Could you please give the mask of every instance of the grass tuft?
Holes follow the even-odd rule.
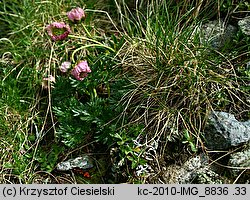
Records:
[[[209,20],[225,18],[225,22],[230,21],[230,15],[239,15],[238,9],[246,9],[247,5],[240,3],[235,9],[234,4],[207,0],[191,1],[167,1],[99,0],[76,1],[60,0],[56,1],[2,0],[0,4],[0,120],[0,163],[0,183],[89,183],[146,182],[151,173],[149,165],[161,173],[165,160],[175,160],[174,155],[182,153],[189,156],[206,150],[202,136],[208,115],[213,110],[226,111],[235,114],[238,119],[246,120],[250,118],[249,85],[249,70],[245,66],[249,59],[249,40],[239,30],[233,40],[222,48],[214,49],[209,43],[205,43],[201,29],[203,24]],[[74,171],[63,173],[56,171],[57,163],[84,154],[90,155],[96,166],[90,171],[90,180]],[[64,74],[58,70],[63,61],[71,61],[73,68],[78,62],[86,59],[92,71],[82,82],[74,79],[70,72]],[[46,26],[53,22],[64,22],[70,25],[72,32],[66,40],[53,42],[46,32]],[[86,18],[77,24],[68,21],[66,13],[74,7],[83,7],[86,13]],[[49,81],[45,83],[42,78],[55,77],[55,83]]]
[[[130,116],[128,124],[144,124],[147,135],[146,143],[155,140],[171,141],[182,138],[187,132],[197,148],[203,145],[202,135],[207,118],[211,110],[226,110],[237,114],[239,110],[246,110],[243,112],[249,112],[249,104],[245,100],[249,98],[249,94],[242,90],[242,86],[247,86],[237,72],[238,67],[233,62],[233,57],[228,56],[227,50],[220,52],[202,42],[201,28],[202,20],[197,21],[196,18],[202,15],[202,11],[198,4],[196,7],[185,7],[185,12],[172,2],[168,3],[165,1],[155,1],[151,3],[147,2],[147,9],[142,13],[137,10],[133,13],[126,5],[117,3],[121,18],[120,22],[126,34],[126,43],[120,51],[119,55],[124,72],[124,76],[129,80],[131,84],[134,88],[123,97],[122,102],[126,107],[122,114]],[[136,7],[141,7],[137,3]]]

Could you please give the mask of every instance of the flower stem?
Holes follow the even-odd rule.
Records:
[[[112,48],[101,43],[97,41],[86,37],[80,36],[69,35],[69,37],[74,38],[76,38],[86,40],[92,42],[96,43],[95,44],[91,44],[82,46],[73,51],[71,58],[73,62],[75,62],[74,57],[75,53],[83,49],[90,47],[105,48],[113,52],[114,52],[116,51]]]

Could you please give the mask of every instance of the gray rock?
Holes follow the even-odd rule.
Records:
[[[62,171],[66,171],[71,170],[75,168],[86,169],[91,168],[93,167],[93,163],[92,165],[90,158],[86,155],[79,157],[62,162],[57,165],[57,170]]]
[[[209,117],[208,122],[205,128],[204,133],[204,137],[206,142],[206,146],[210,149],[212,150],[221,149],[227,149],[233,146],[237,146],[250,140],[250,120],[245,122],[240,122],[235,119],[234,115],[224,112],[218,112],[214,111]]]
[[[222,48],[227,42],[231,42],[230,41],[234,35],[236,33],[237,29],[236,27],[229,24],[230,25],[225,25],[225,23],[221,20],[213,20],[215,21],[211,21],[203,25],[201,29],[202,37],[202,42],[205,43],[209,43],[213,49],[218,49]]]
[[[243,19],[239,21],[238,20],[238,24],[242,32],[247,35],[250,35],[250,17],[247,17]]]
[[[222,178],[215,172],[211,169],[208,163],[208,157],[203,154],[201,155],[200,155],[190,159],[186,162],[181,167],[177,174],[176,183],[181,184],[188,184],[192,183],[201,184],[221,184],[224,182]]]
[[[246,70],[250,70],[250,61],[246,63]]]
[[[248,148],[243,151],[234,153],[231,154],[230,157],[228,165],[231,167],[233,167],[232,172],[232,173],[235,177],[239,175],[240,174],[242,170],[246,169],[250,170],[250,144],[249,142]]]

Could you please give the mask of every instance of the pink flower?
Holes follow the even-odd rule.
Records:
[[[59,68],[61,72],[66,73],[70,67],[71,63],[72,62],[66,61],[64,62],[63,62]]]
[[[46,29],[48,33],[48,34],[54,41],[61,40],[65,39],[69,34],[71,31],[69,25],[67,25],[63,22],[53,22],[53,23],[47,26]]]
[[[81,81],[89,75],[87,74],[91,72],[90,66],[89,68],[87,61],[82,61],[78,63],[71,72],[71,73],[76,79]]]
[[[85,18],[85,13],[83,9],[78,7],[77,8],[70,10],[72,11],[67,12],[67,15],[70,21],[71,20],[73,22],[81,20],[83,18]]]

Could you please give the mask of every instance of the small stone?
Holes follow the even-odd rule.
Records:
[[[246,63],[246,70],[250,70],[250,61]]]
[[[93,164],[92,164],[90,159],[89,156],[85,155],[80,157],[79,157],[65,161],[62,162],[57,165],[57,170],[62,171],[66,171],[71,170],[75,168],[86,169],[92,168],[93,166]]]
[[[175,183],[180,184],[188,184],[192,183],[203,184],[220,184],[224,183],[224,181],[217,173],[212,170],[209,164],[209,160],[207,156],[203,154],[200,155],[190,159],[183,164],[178,171]]]
[[[239,152],[233,153],[230,155],[229,164],[227,165],[234,167],[234,169],[232,169],[232,173],[235,177],[239,175],[242,170],[247,169],[249,170],[250,168],[250,144],[249,142],[249,147],[243,151]]]
[[[247,35],[250,35],[250,17],[247,17],[243,19],[239,21],[238,20],[238,24],[242,32]]]

